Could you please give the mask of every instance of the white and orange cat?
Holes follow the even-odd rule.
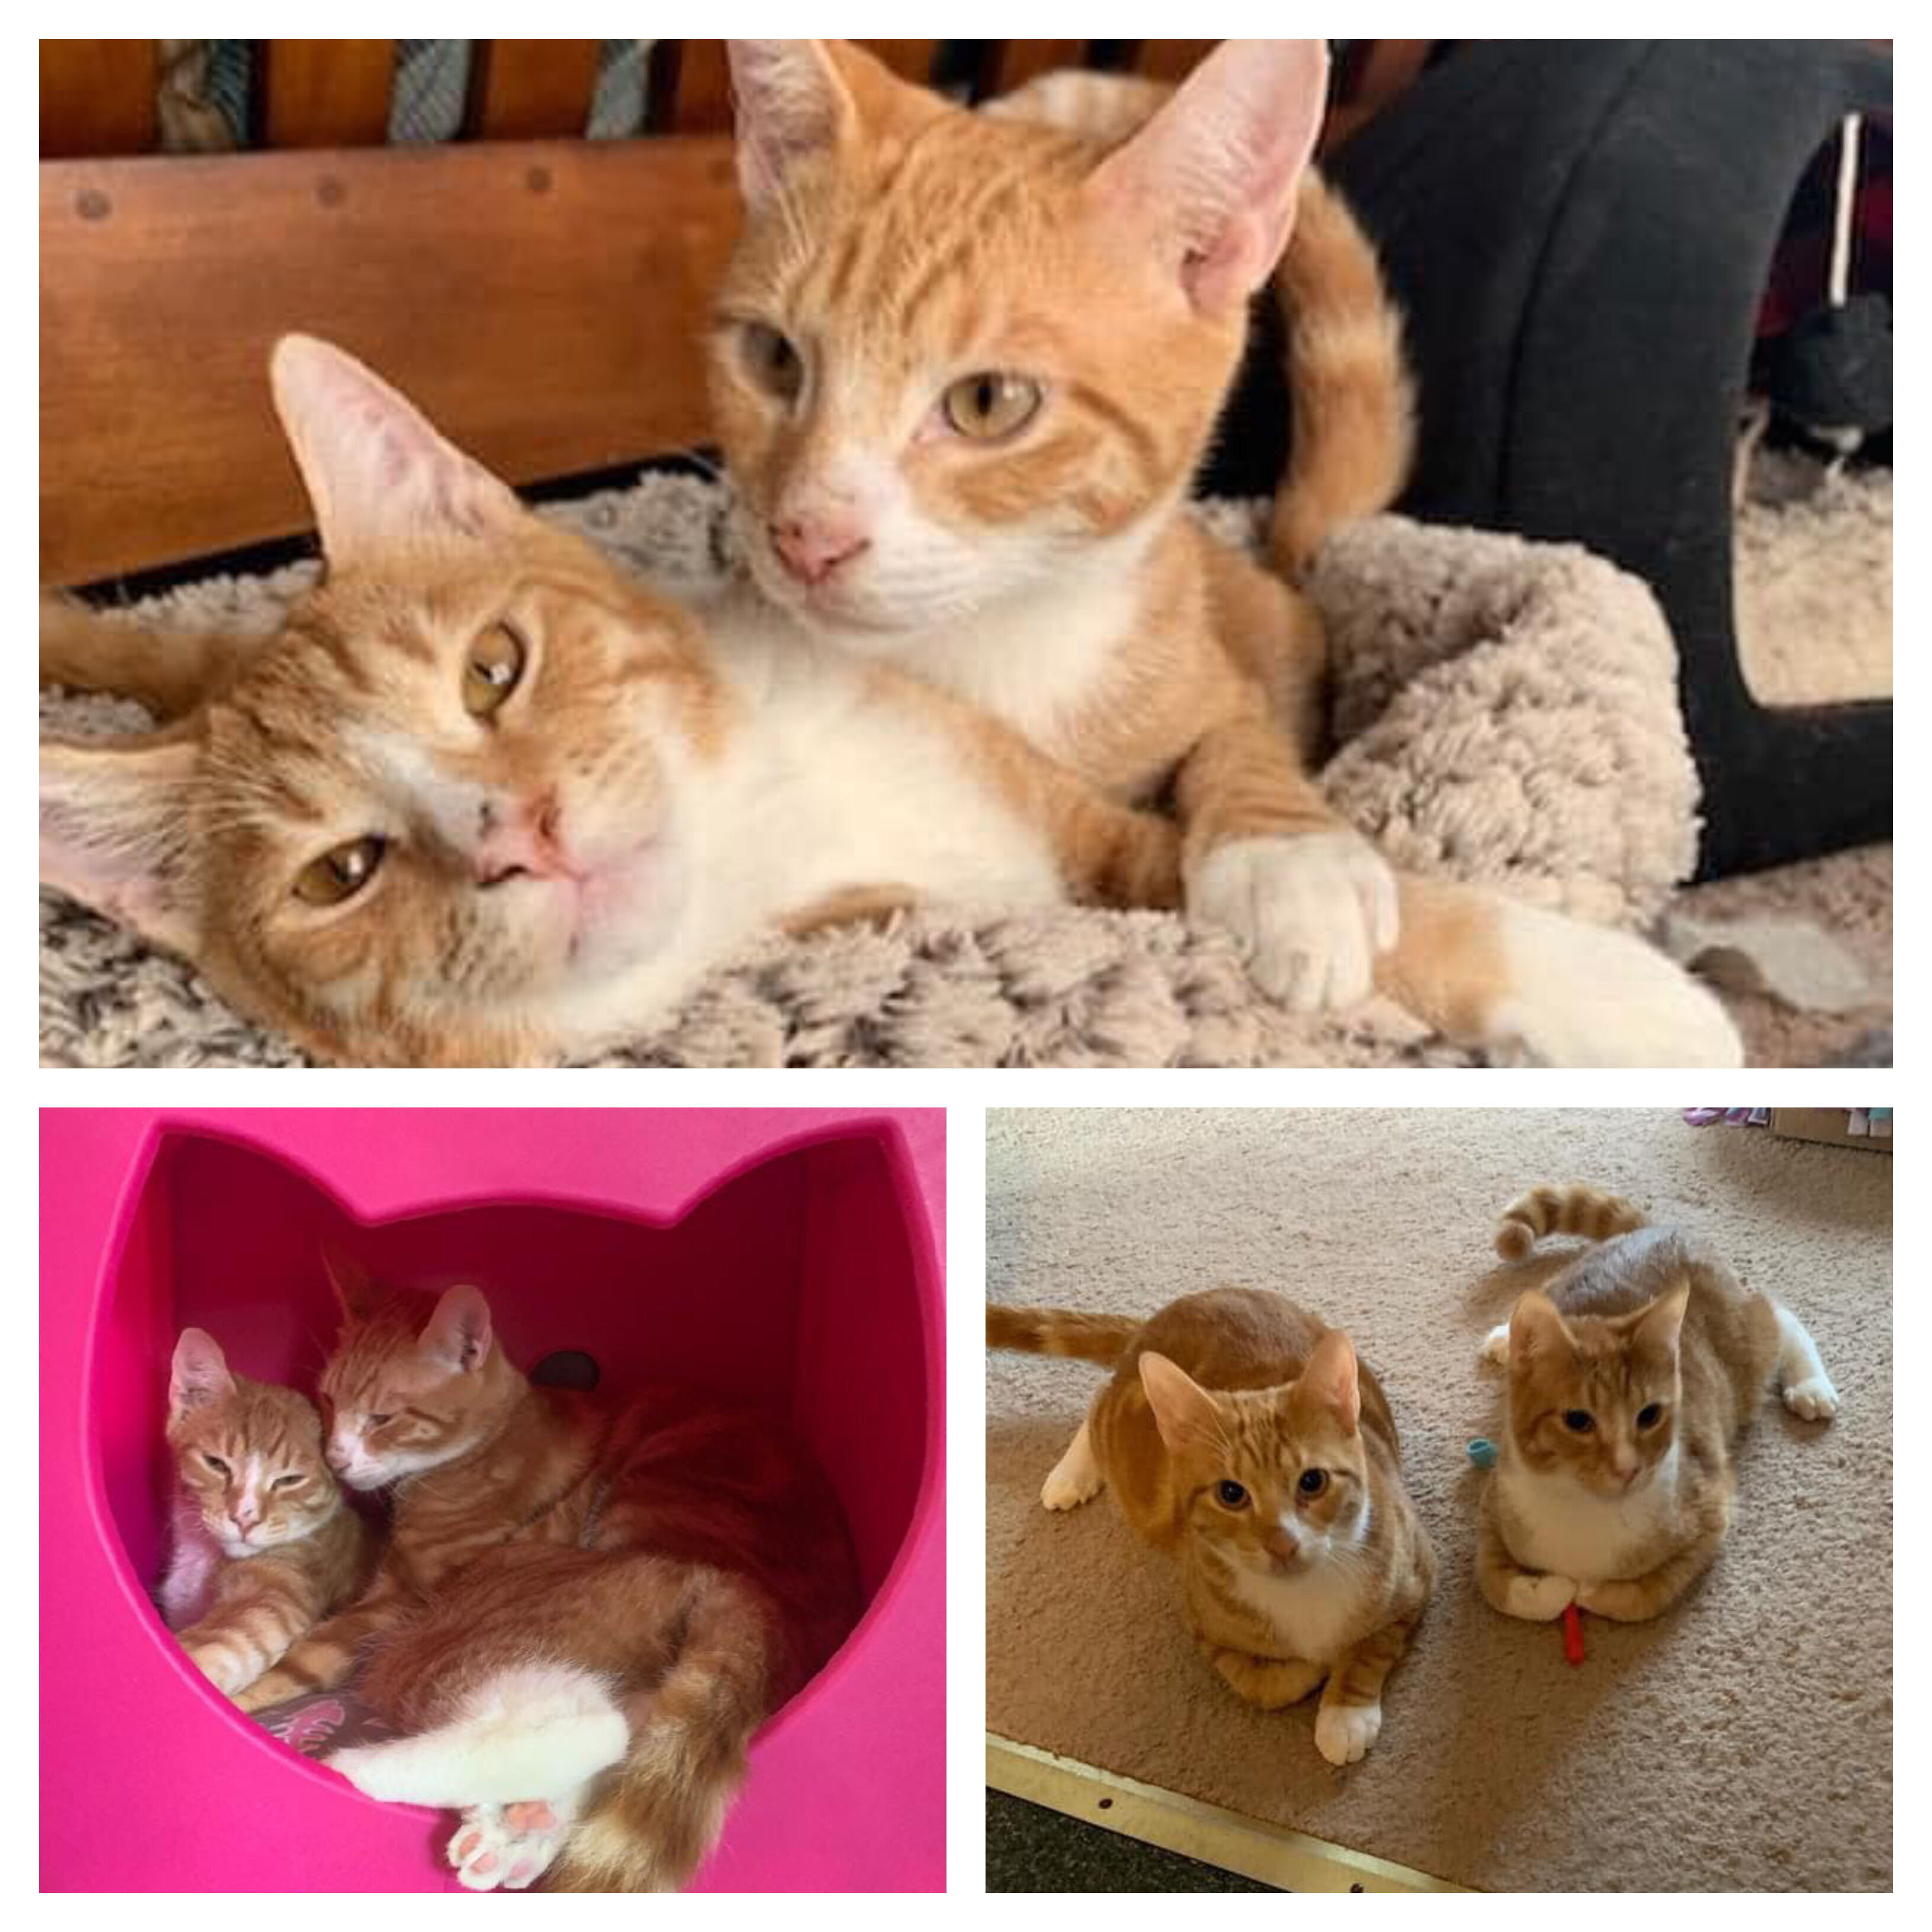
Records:
[[[236,1696],[269,1670],[314,1625],[362,1593],[375,1563],[376,1532],[346,1502],[324,1456],[320,1418],[314,1405],[296,1391],[233,1374],[218,1342],[202,1329],[183,1330],[172,1358],[166,1431],[178,1484],[158,1604],[190,1660],[224,1694]]]
[[[1238,1695],[1266,1710],[1292,1706],[1323,1685],[1314,1738],[1323,1757],[1337,1765],[1361,1760],[1381,1732],[1384,1682],[1405,1652],[1433,1585],[1434,1553],[1402,1480],[1398,1436],[1385,1396],[1348,1339],[1277,1293],[1226,1288],[1184,1297],[1144,1322],[1076,1311],[989,1306],[989,1346],[1094,1360],[1114,1370],[1041,1492],[1048,1509],[1077,1508],[1109,1484],[1130,1528],[1178,1563],[1185,1618],[1205,1657]]]
[[[711,386],[750,573],[803,637],[914,672],[1004,719],[1090,783],[1124,800],[1171,796],[1183,826],[1187,906],[1244,940],[1260,985],[1298,1010],[1348,1006],[1378,988],[1442,1033],[1501,1059],[1558,1064],[1737,1064],[1741,1042],[1711,994],[1640,941],[1444,882],[1400,878],[1330,809],[1307,772],[1318,750],[1324,649],[1318,617],[1287,581],[1336,524],[1384,508],[1403,478],[1412,429],[1398,327],[1368,243],[1309,162],[1325,103],[1326,52],[1320,41],[1226,41],[1173,97],[1091,76],[1030,89],[997,115],[962,110],[845,44],[800,40],[730,42],[747,225],[718,299]],[[1245,343],[1249,300],[1280,266],[1289,310],[1296,448],[1270,532],[1271,572],[1220,545],[1184,509]]]
[[[40,878],[190,960],[240,1009],[328,1061],[382,1064],[520,1064],[591,1053],[667,1015],[705,970],[763,931],[807,928],[908,898],[1012,908],[1078,898],[1173,904],[1179,888],[1174,828],[1102,799],[994,721],[910,676],[800,643],[786,622],[752,597],[704,617],[653,595],[573,536],[543,524],[368,370],[321,342],[286,338],[273,356],[274,400],[319,520],[327,575],[266,640],[152,632],[43,599],[43,681],[140,697],[164,721],[152,734],[118,743],[43,742]]]
[[[654,1891],[679,1889],[716,1844],[756,1728],[824,1663],[856,1620],[859,1587],[848,1533],[830,1485],[782,1419],[694,1388],[656,1384],[618,1402],[531,1383],[505,1354],[483,1294],[466,1285],[430,1298],[385,1287],[342,1257],[331,1258],[344,1323],[320,1378],[331,1415],[328,1460],[353,1489],[392,1492],[394,1527],[380,1568],[361,1599],[312,1631],[238,1701],[250,1712],[354,1678],[356,1695],[403,1735],[334,1754],[328,1761],[371,1797],[461,1809],[446,1853],[466,1888]]]
[[[1485,1598],[1504,1614],[1538,1621],[1559,1616],[1569,1604],[1620,1622],[1648,1619],[1672,1604],[1714,1560],[1730,1522],[1736,1484],[1732,1450],[1773,1380],[1791,1412],[1808,1420],[1829,1419],[1840,1400],[1810,1336],[1788,1309],[1744,1289],[1708,1244],[1675,1229],[1651,1227],[1630,1202],[1586,1186],[1538,1188],[1507,1209],[1496,1238],[1498,1253],[1517,1260],[1550,1232],[1584,1234],[1592,1244],[1542,1288],[1525,1292],[1484,1344],[1484,1357],[1508,1368],[1507,1428],[1481,1504],[1476,1574]]]

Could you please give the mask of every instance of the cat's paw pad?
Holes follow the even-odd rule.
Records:
[[[1716,996],[1660,952],[1627,934],[1510,904],[1497,925],[1507,988],[1484,1012],[1478,1041],[1493,1064],[1562,1067],[1735,1068],[1743,1065],[1742,1040]]]
[[[1323,1757],[1331,1764],[1339,1766],[1360,1762],[1378,1736],[1382,1715],[1379,1702],[1366,1706],[1324,1705],[1318,1712],[1315,1729],[1315,1743]]]
[[[1510,1324],[1506,1322],[1492,1328],[1486,1336],[1480,1348],[1480,1359],[1492,1364],[1503,1365],[1508,1364],[1510,1351]]]
[[[471,1890],[525,1889],[548,1868],[561,1846],[568,1823],[553,1806],[541,1800],[502,1805],[478,1805],[465,1811],[446,1850],[460,1885]]]
[[[1506,1593],[1505,1613],[1525,1620],[1550,1621],[1559,1616],[1576,1595],[1576,1586],[1572,1579],[1551,1574],[1515,1576],[1510,1580]]]
[[[1228,929],[1244,946],[1252,976],[1264,993],[1297,1012],[1312,1012],[1358,1004],[1373,991],[1374,958],[1394,945],[1400,930],[1396,881],[1385,860],[1358,834],[1339,830],[1236,841],[1216,848],[1192,867],[1186,884],[1188,910],[1195,919]]]
[[[1785,1385],[1780,1393],[1786,1407],[1795,1415],[1808,1420],[1829,1419],[1837,1413],[1840,1400],[1838,1391],[1828,1378],[1822,1372]]]

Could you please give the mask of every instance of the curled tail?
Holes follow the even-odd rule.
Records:
[[[1628,1200],[1587,1186],[1575,1184],[1565,1187],[1543,1186],[1532,1190],[1509,1204],[1502,1215],[1494,1238],[1496,1252],[1506,1259],[1517,1260],[1527,1255],[1538,1239],[1553,1232],[1583,1235],[1599,1243],[1646,1225],[1644,1213]]]
[[[109,693],[136,700],[164,722],[190,711],[254,649],[256,642],[231,634],[176,630],[98,612],[79,600],[44,588],[40,597],[40,671],[41,682],[77,692]]]
[[[1414,442],[1413,390],[1403,352],[1400,316],[1384,283],[1376,250],[1339,192],[1312,168],[1304,178],[1294,230],[1276,278],[1288,328],[1287,373],[1293,401],[1294,436],[1288,466],[1276,499],[1269,546],[1274,568],[1295,580],[1335,529],[1386,509],[1406,482]]]
[[[632,1744],[626,1755],[593,1784],[583,1813],[545,1880],[545,1889],[568,1892],[663,1892],[681,1889],[718,1842],[727,1808],[746,1778],[748,1742],[770,1707],[776,1674],[772,1620],[761,1594],[740,1578],[716,1572],[690,1607],[686,1637],[674,1665],[653,1689],[632,1700]]]
[[[993,1306],[987,1310],[987,1339],[988,1348],[1063,1356],[1110,1366],[1118,1360],[1142,1325],[1137,1319],[1071,1310]]]

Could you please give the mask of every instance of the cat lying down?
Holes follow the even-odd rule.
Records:
[[[289,338],[273,359],[274,398],[317,515],[328,574],[266,641],[151,633],[59,603],[43,604],[43,680],[140,698],[161,720],[150,735],[116,743],[42,745],[42,879],[190,960],[233,1004],[327,1061],[370,1065],[540,1064],[592,1053],[674,1010],[704,971],[763,931],[806,929],[920,899],[1027,908],[1063,900],[1167,908],[1179,898],[1180,853],[1172,826],[1092,788],[980,710],[888,666],[860,663],[745,592],[700,614],[651,594],[575,538],[542,524],[368,370],[320,342]],[[1403,1003],[1439,1033],[1504,1058],[1584,1064],[1667,1041],[1670,1064],[1735,1060],[1738,1042],[1712,996],[1640,943],[1442,882],[1402,881]],[[1483,972],[1450,970],[1478,946]]]

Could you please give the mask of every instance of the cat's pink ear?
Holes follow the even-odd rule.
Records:
[[[1573,1352],[1572,1339],[1554,1303],[1541,1291],[1531,1290],[1520,1296],[1512,1310],[1510,1324],[1509,1361],[1513,1369],[1520,1367],[1534,1360],[1559,1359]]]
[[[1322,1336],[1310,1356],[1298,1385],[1300,1392],[1338,1420],[1346,1432],[1353,1435],[1358,1426],[1360,1404],[1358,1358],[1348,1336],[1338,1330],[1329,1330]]]
[[[92,745],[43,741],[40,752],[40,880],[164,947],[192,958],[199,940],[199,917],[190,887],[191,824],[188,808],[201,753],[197,741],[180,740]]]
[[[1324,116],[1328,80],[1328,55],[1324,41],[1227,40],[1219,45],[1148,125],[1101,164],[1085,185],[1090,206],[1113,233],[1140,234],[1161,252],[1196,310],[1217,317],[1231,314],[1269,277],[1285,250],[1294,218],[1299,190]]]
[[[1690,1282],[1686,1278],[1639,1312],[1632,1326],[1634,1340],[1664,1357],[1676,1356],[1690,1292]]]
[[[196,1328],[184,1328],[178,1340],[172,1357],[170,1391],[170,1414],[177,1420],[198,1408],[207,1406],[233,1393],[235,1383],[220,1346],[205,1331]]]
[[[1214,1448],[1221,1444],[1224,1438],[1213,1399],[1168,1358],[1149,1351],[1138,1357],[1139,1376],[1162,1440],[1171,1453],[1179,1453],[1190,1447]]]
[[[344,1250],[326,1242],[321,1252],[325,1270],[344,1313],[353,1320],[364,1318],[384,1297],[367,1268]]]
[[[444,438],[411,404],[352,357],[316,338],[290,334],[277,342],[270,370],[275,405],[316,515],[325,557],[338,568],[437,538],[482,538],[516,530],[524,515],[512,491]]]
[[[479,1370],[490,1355],[493,1334],[490,1314],[481,1290],[472,1286],[460,1285],[444,1292],[418,1341],[418,1352],[446,1372],[469,1373]]]
[[[734,104],[737,166],[743,198],[754,211],[766,208],[779,199],[788,176],[803,161],[832,152],[856,125],[855,104],[826,43],[813,40],[728,40],[725,42]]]

